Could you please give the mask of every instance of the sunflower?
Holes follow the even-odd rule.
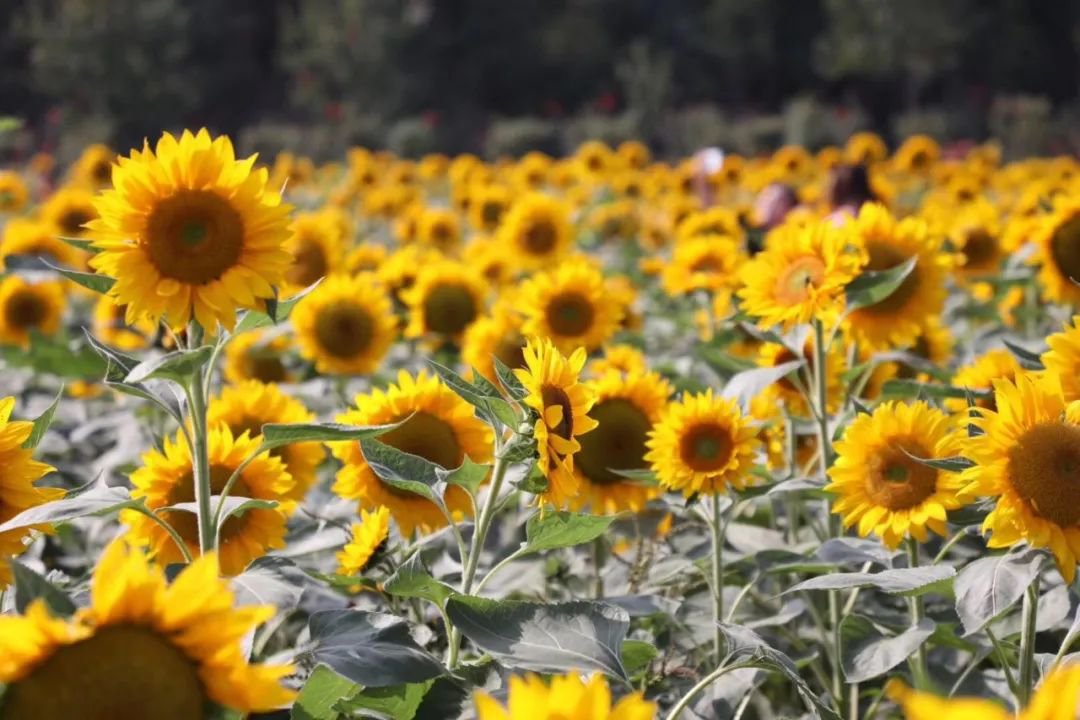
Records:
[[[687,497],[698,493],[715,494],[730,486],[741,489],[747,486],[751,479],[749,474],[759,442],[756,437],[757,431],[749,418],[743,415],[735,401],[715,396],[710,389],[703,393],[684,395],[681,400],[670,404],[650,434],[646,458],[665,488],[681,491]]]
[[[937,316],[928,318],[920,329],[919,334],[914,343],[906,349],[907,352],[927,360],[936,367],[945,368],[953,357],[953,349],[954,339],[951,331]],[[925,373],[918,372],[913,368],[903,365],[898,368],[897,376],[903,378],[909,378],[914,377],[922,381],[929,379]]]
[[[1075,469],[1080,466],[1080,403],[1066,403],[1058,374],[1050,372],[1039,375],[1018,374],[1014,380],[994,381],[995,409],[981,408],[970,423],[985,432],[968,439],[965,455],[976,464],[960,475],[965,484],[961,497],[994,497],[996,506],[983,523],[983,530],[992,532],[987,546],[993,548],[1008,547],[1024,540],[1033,547],[1049,547],[1056,559],[1059,569],[1069,584],[1073,581],[1080,552],[1080,498],[1075,493]]]
[[[0,174],[0,214],[11,214],[20,212],[26,205],[29,199],[29,191],[25,181],[17,172],[4,170]]]
[[[844,401],[845,382],[843,378],[847,364],[845,351],[840,343],[832,343],[829,347],[826,360],[826,386],[827,410],[831,413],[836,411]],[[792,416],[811,417],[811,411],[805,397],[791,377],[804,377],[796,372],[769,385],[762,393],[771,403],[784,405]],[[814,365],[814,340],[811,335],[804,343],[801,356],[796,354],[784,344],[765,342],[758,347],[756,361],[757,366],[768,368],[774,367],[798,360],[804,360],[808,368]]]
[[[530,151],[519,160],[511,170],[511,177],[516,187],[523,191],[530,192],[539,190],[547,184],[550,171],[553,165],[553,159],[542,152]]]
[[[936,164],[940,157],[941,153],[940,147],[937,142],[927,135],[912,135],[905,140],[896,151],[891,160],[895,169],[903,173],[918,175],[924,175]]]
[[[669,295],[675,296],[688,294],[701,290],[710,292],[733,288],[738,268],[744,259],[738,241],[729,236],[719,235],[697,235],[692,238],[683,240],[676,244],[670,262],[665,265],[661,275],[662,286]]]
[[[31,284],[19,275],[9,275],[0,281],[0,344],[13,344],[29,349],[32,332],[46,336],[54,334],[59,330],[65,307],[63,284],[59,281],[45,281]]]
[[[434,248],[447,255],[452,255],[457,252],[462,241],[462,230],[457,214],[449,208],[427,207],[420,212],[418,224],[418,237],[419,241]]]
[[[587,383],[596,398],[587,416],[597,423],[595,429],[579,438],[580,448],[573,457],[574,472],[580,484],[579,494],[570,501],[571,507],[578,510],[587,505],[595,514],[611,514],[627,511],[639,512],[650,499],[659,495],[659,489],[631,481],[617,474],[614,470],[641,470],[649,468],[645,458],[648,434],[664,409],[672,392],[671,384],[655,373],[632,373],[625,376],[614,372]]]
[[[170,585],[162,569],[149,564],[142,552],[130,550],[122,541],[114,541],[105,549],[91,581],[90,604],[69,620],[54,618],[42,600],[34,600],[23,615],[0,617],[0,682],[8,686],[0,703],[0,716],[3,720],[50,718],[124,718],[128,720],[177,720],[205,717],[211,703],[243,712],[269,711],[291,702],[296,694],[280,686],[281,679],[294,671],[290,665],[249,665],[243,639],[275,614],[273,606],[234,607],[235,599],[227,583],[219,578],[215,556],[207,555],[182,569]]]
[[[34,423],[27,421],[12,421],[11,417],[15,404],[13,396],[0,399],[0,466],[4,469],[0,476],[0,523],[4,523],[25,510],[61,498],[65,491],[58,489],[37,487],[33,484],[54,469],[50,466],[32,459],[32,450],[23,447],[23,443],[30,437]],[[25,528],[0,533],[0,590],[12,581],[7,561],[10,557],[20,554],[25,547],[23,542],[31,529]]]
[[[293,380],[293,375],[289,370],[285,361],[285,356],[290,347],[290,338],[282,334],[269,334],[262,330],[254,330],[230,337],[224,352],[225,357],[224,376],[227,381],[235,384],[251,379],[267,383],[285,383]]]
[[[726,207],[715,206],[704,210],[696,211],[690,213],[680,221],[676,229],[676,235],[679,242],[703,236],[725,236],[741,242],[744,231],[734,210]]]
[[[365,272],[377,272],[389,254],[385,246],[367,242],[358,245],[347,253],[344,266],[347,273],[353,275]]]
[[[343,238],[341,228],[332,215],[325,212],[306,212],[296,214],[290,226],[291,235],[285,246],[291,256],[291,264],[286,271],[284,278],[287,287],[294,292],[304,289],[340,268],[343,261]]]
[[[623,199],[604,203],[592,209],[588,216],[588,225],[601,242],[631,242],[635,240],[640,232],[641,224],[640,214],[636,203],[630,200]]]
[[[627,375],[648,373],[648,360],[642,351],[630,345],[622,344],[604,346],[602,357],[590,360],[585,369],[588,375],[595,378],[602,377],[612,372]]]
[[[797,145],[785,145],[777,150],[772,156],[770,164],[775,173],[777,181],[796,181],[804,178],[811,173],[814,163],[813,158],[805,148]]]
[[[138,319],[133,327],[125,322],[126,312],[125,308],[108,295],[101,295],[95,303],[93,314],[93,327],[95,336],[111,346],[123,351],[146,349],[153,341],[158,329],[156,324],[145,318]]]
[[[638,170],[642,170],[649,165],[651,158],[651,153],[647,145],[639,141],[631,140],[620,143],[616,150],[616,154],[624,163],[627,167]]]
[[[589,350],[596,349],[614,335],[622,318],[622,307],[607,292],[602,272],[590,262],[569,260],[555,269],[535,274],[521,288],[520,306],[525,317],[524,332],[526,336],[549,337],[564,354],[582,346]]]
[[[946,512],[963,506],[957,498],[959,487],[955,474],[927,466],[912,458],[938,459],[957,455],[960,447],[950,417],[943,412],[920,401],[909,405],[895,402],[885,402],[875,408],[872,414],[858,414],[835,445],[837,459],[829,471],[830,482],[825,489],[838,497],[831,510],[842,517],[845,527],[858,526],[859,536],[866,537],[873,531],[889,549],[895,549],[905,537],[910,535],[920,542],[927,542],[927,528],[940,535],[946,535]]]
[[[742,302],[742,309],[758,319],[759,326],[765,329],[780,325],[786,330],[816,318],[830,325],[838,319],[844,303],[844,286],[857,275],[859,260],[857,255],[846,250],[843,236],[830,222],[822,221],[802,226],[786,224],[771,232],[766,248],[741,267],[740,278],[743,285],[737,293]]]
[[[517,264],[514,259],[508,255],[503,244],[496,238],[485,236],[476,236],[465,246],[462,256],[462,261],[482,276],[492,288],[497,289],[509,284],[514,278],[517,270]]]
[[[263,555],[270,549],[284,547],[286,517],[295,505],[289,499],[294,483],[281,460],[263,451],[242,468],[231,490],[231,496],[276,501],[279,507],[253,509],[228,518],[219,530],[219,554],[222,573],[232,576],[241,573],[251,561]],[[145,500],[146,505],[174,528],[184,541],[192,555],[199,555],[199,545],[196,515],[188,511],[159,509],[194,500],[194,481],[191,454],[186,442],[179,433],[175,438],[165,438],[162,450],[150,450],[142,456],[143,465],[131,474],[132,498]],[[235,437],[226,425],[217,425],[210,430],[208,439],[211,488],[214,495],[220,494],[228,480],[259,447],[259,441],[246,434]],[[134,541],[149,548],[161,564],[182,563],[185,559],[171,537],[160,525],[136,511],[124,511],[121,518],[129,527]]]
[[[1032,260],[1040,265],[1038,280],[1045,297],[1052,301],[1075,305],[1080,303],[1080,288],[1077,284],[1080,279],[1080,203],[1070,200],[1056,203],[1054,211],[1043,219],[1039,228],[1034,232],[1033,239],[1038,249]]]
[[[394,236],[401,245],[408,245],[414,243],[418,238],[420,217],[423,207],[419,202],[412,202],[398,211],[393,221],[393,228]]]
[[[526,368],[514,370],[515,375],[529,392],[524,403],[538,414],[534,427],[538,456],[537,466],[548,480],[548,487],[540,499],[541,503],[549,503],[561,508],[566,506],[569,500],[578,494],[579,485],[574,472],[573,457],[581,448],[579,437],[595,428],[598,423],[587,415],[596,401],[591,388],[578,380],[586,358],[585,349],[579,348],[566,358],[549,339],[529,339],[524,351]]]
[[[64,237],[79,239],[91,235],[90,223],[99,217],[100,209],[96,205],[93,193],[89,190],[80,187],[68,186],[60,189],[47,199],[40,208],[40,220],[54,229],[54,233]]]
[[[511,205],[513,198],[511,190],[503,185],[491,184],[478,184],[471,189],[471,195],[469,205],[469,218],[470,222],[476,230],[489,233],[494,232],[499,226]]]
[[[549,685],[535,675],[510,677],[507,703],[505,707],[484,691],[477,691],[474,700],[478,720],[653,720],[657,712],[656,704],[645,700],[639,691],[623,697],[612,706],[611,692],[603,675],[595,674],[586,683],[575,673],[552,677]]]
[[[484,310],[487,288],[482,278],[467,265],[447,260],[421,268],[414,285],[401,295],[409,309],[409,322],[404,333],[409,338],[430,337],[443,341],[457,341],[468,328]]]
[[[1080,399],[1080,316],[1074,316],[1071,326],[1066,324],[1062,331],[1049,336],[1045,339],[1050,349],[1041,355],[1042,362],[1046,369],[1059,375],[1066,403]]]
[[[113,165],[117,158],[116,153],[106,146],[101,144],[92,144],[84,149],[71,168],[71,179],[74,183],[94,189],[106,187],[111,185]]]
[[[391,301],[381,286],[367,274],[353,277],[337,276],[328,278],[300,301],[294,309],[291,317],[301,355],[314,362],[319,372],[333,374],[367,374],[375,371],[397,336],[397,324]]]
[[[371,561],[385,548],[390,528],[390,510],[384,506],[379,506],[372,511],[360,510],[361,522],[352,524],[351,538],[337,555],[339,574],[352,577],[361,575],[366,569]]]
[[[406,421],[400,426],[380,436],[380,441],[404,452],[417,455],[446,469],[458,468],[466,457],[477,463],[486,463],[492,459],[493,437],[490,427],[475,417],[474,409],[437,378],[422,371],[413,376],[403,370],[398,373],[397,383],[355,398],[356,408],[337,416],[339,422],[352,425],[382,425]],[[335,477],[334,492],[348,499],[358,500],[361,508],[371,510],[385,505],[405,536],[410,536],[414,531],[429,532],[444,526],[447,520],[435,504],[421,496],[397,489],[384,483],[367,463],[357,442],[331,443],[332,453],[344,464]],[[444,497],[447,506],[454,514],[471,510],[468,494],[458,486],[449,486]]]
[[[963,279],[995,274],[1001,263],[1007,255],[1004,245],[998,212],[992,204],[984,199],[969,203],[960,209],[952,208],[945,211],[951,215],[949,237],[961,258],[961,262],[955,268]]]
[[[525,367],[524,349],[525,339],[521,332],[521,320],[519,315],[511,310],[506,302],[498,302],[489,315],[481,316],[466,329],[462,342],[461,355],[463,363],[469,367],[473,368],[489,381],[496,382],[497,378],[493,358],[497,358],[510,369],[519,369]]]
[[[880,272],[894,268],[913,257],[917,259],[912,271],[889,296],[874,304],[851,312],[845,319],[845,331],[864,349],[881,351],[907,346],[914,342],[927,319],[939,315],[943,309],[947,294],[945,282],[952,265],[952,256],[943,250],[941,241],[929,232],[925,222],[913,217],[897,221],[884,206],[874,203],[863,204],[856,220],[846,225],[851,242],[865,257],[864,271]]]
[[[847,161],[853,164],[870,165],[885,159],[888,154],[888,149],[883,139],[875,133],[869,132],[858,132],[849,137],[844,149],[844,156]]]
[[[272,297],[292,259],[284,244],[289,237],[288,218],[290,207],[266,189],[267,170],[252,171],[254,157],[237,161],[230,140],[224,136],[213,139],[205,129],[194,135],[186,130],[179,140],[165,132],[153,151],[147,146],[118,161],[113,172],[113,188],[104,191],[94,202],[102,217],[88,224],[97,235],[93,244],[102,251],[90,261],[96,271],[117,279],[109,293],[127,307],[129,323],[144,314],[155,320],[162,317],[173,327],[183,327],[193,317],[209,332],[219,323],[232,330],[237,308],[261,309],[261,298]]]
[[[1015,356],[1009,351],[1002,349],[992,349],[977,358],[972,362],[960,368],[953,377],[951,384],[956,387],[977,391],[988,391],[992,389],[995,381],[1001,379],[1013,380],[1022,370]],[[967,400],[963,398],[947,398],[944,402],[946,408],[953,412],[964,412],[968,406]],[[976,400],[976,406],[993,409],[994,398]]]
[[[515,202],[499,226],[497,237],[504,252],[512,252],[513,258],[521,268],[533,269],[551,265],[567,254],[573,241],[573,229],[570,222],[570,211],[563,202],[550,196],[538,193],[530,193]]]
[[[428,247],[417,244],[413,244],[401,248],[389,255],[376,272],[376,276],[390,291],[395,300],[401,300],[403,293],[413,285],[421,269],[434,262],[438,262],[445,259],[440,253]]]
[[[0,261],[12,256],[34,256],[47,261],[52,264],[70,268],[79,269],[85,266],[85,253],[60,239],[51,225],[37,221],[19,218],[7,222],[3,229],[3,235],[0,241]]]
[[[315,415],[306,408],[301,401],[286,394],[275,384],[266,384],[257,380],[249,380],[223,388],[220,396],[211,401],[208,408],[208,422],[212,424],[226,424],[234,437],[239,437],[246,432],[254,439],[261,439],[262,425],[269,423],[307,423],[315,420]],[[316,442],[304,442],[287,445],[273,450],[269,453],[281,459],[294,482],[292,489],[285,495],[292,500],[302,500],[307,490],[316,482],[316,470],[325,458],[325,452],[321,444]]]
[[[589,179],[601,179],[616,163],[616,156],[609,146],[598,140],[588,140],[580,145],[575,152],[573,160],[576,164],[576,168],[582,177]]]

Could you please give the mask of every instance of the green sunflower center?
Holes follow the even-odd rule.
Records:
[[[202,285],[218,279],[237,264],[242,254],[244,243],[244,225],[241,216],[228,201],[213,192],[198,190],[185,190],[159,201],[149,216],[142,243],[150,261],[162,276],[185,284]]]
[[[1031,428],[1020,437],[1008,453],[1008,480],[1016,491],[1028,504],[1037,515],[1062,527],[1072,527],[1080,524],[1080,427],[1059,422],[1050,422]]]
[[[652,425],[645,413],[631,401],[623,398],[613,398],[596,403],[588,415],[598,422],[597,428],[579,437],[581,448],[574,456],[575,465],[591,482],[603,484],[626,482],[626,479],[612,471],[642,469],[648,466],[644,459],[648,434]]]
[[[198,675],[198,668],[180,649],[149,628],[132,625],[117,625],[99,629],[92,637],[72,645],[59,648],[53,655],[23,679],[9,686],[0,704],[0,720],[101,720],[117,718],[128,720],[200,720],[204,717],[205,693]]]
[[[936,492],[938,471],[914,460],[896,444],[884,448],[870,457],[866,470],[866,491],[873,503],[891,510],[902,510],[917,506]],[[908,440],[902,443],[907,452],[916,457],[929,457],[930,453],[919,442]]]
[[[714,423],[702,423],[692,427],[684,433],[680,441],[680,456],[683,463],[697,472],[711,472],[721,469],[730,461],[735,448],[735,444],[727,427]]]
[[[776,298],[780,303],[793,304],[804,302],[809,296],[809,288],[819,286],[825,277],[825,265],[817,256],[807,255],[797,259],[785,268],[780,274],[777,281],[775,291]]]

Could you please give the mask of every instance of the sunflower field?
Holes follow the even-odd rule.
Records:
[[[643,144],[587,142],[563,159],[535,152],[516,158],[428,155],[416,161],[359,148],[325,165],[297,155],[239,158],[229,138],[202,130],[162,136],[123,156],[97,144],[60,170],[43,157],[0,171],[0,720],[209,719],[578,720],[857,718],[1075,720],[1080,702],[1080,594],[1080,320],[1070,316],[1080,299],[1080,165],[1074,158],[1005,160],[992,143],[950,153],[924,135],[891,148],[871,133],[816,152],[792,145],[758,157],[712,155],[661,161]],[[865,186],[841,198],[837,178]]]

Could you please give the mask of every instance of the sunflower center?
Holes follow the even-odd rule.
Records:
[[[72,209],[62,214],[58,220],[58,224],[61,230],[68,236],[80,236],[84,231],[84,224],[93,219],[92,214],[80,209]]]
[[[135,625],[116,625],[99,629],[91,638],[61,648],[23,679],[9,686],[0,705],[0,717],[4,720],[102,720],[116,718],[131,720],[199,720],[204,717],[205,692],[199,678],[197,666],[177,647],[149,628]]]
[[[481,211],[482,219],[485,227],[493,227],[498,224],[501,219],[504,212],[504,206],[501,202],[493,201],[486,201],[482,204]]]
[[[199,539],[197,521],[197,515],[193,512],[176,510],[163,512],[164,518],[178,533],[185,541],[192,545],[198,545]],[[170,490],[167,497],[167,505],[174,505],[182,503],[190,503],[195,501],[193,472],[189,469]],[[213,463],[210,467],[211,493],[219,496],[235,468]],[[245,526],[245,518],[241,515],[231,515],[225,522],[220,531],[220,540],[224,542],[240,534]],[[230,497],[250,497],[250,491],[242,477],[238,477],[230,491]]]
[[[934,469],[918,462],[903,451],[897,444],[884,449],[870,458],[866,471],[866,491],[872,501],[891,510],[902,510],[917,506],[936,492],[938,472]],[[920,444],[913,441],[903,441],[903,448],[916,457],[927,457],[930,453]]]
[[[994,261],[997,256],[997,240],[986,230],[981,228],[971,231],[967,236],[962,250],[965,260],[964,268],[969,269],[987,269]],[[1076,268],[1080,271],[1080,262]]]
[[[447,469],[453,469],[460,465],[464,457],[454,429],[444,420],[427,412],[421,411],[414,414],[402,425],[380,436],[380,441],[403,452],[416,455]]]
[[[304,239],[294,254],[292,264],[286,273],[286,278],[290,283],[298,286],[307,287],[326,275],[328,268],[328,262],[322,247],[318,242],[308,239]]]
[[[919,268],[917,264],[912,270],[892,293],[879,302],[862,309],[862,311],[870,315],[890,315],[900,312],[917,294],[919,290]],[[867,247],[869,258],[866,269],[877,272],[891,269],[907,261],[908,257],[897,249],[881,241],[869,242]]]
[[[187,284],[202,285],[219,279],[226,271],[235,266],[241,257],[244,241],[244,228],[242,218],[227,200],[210,191],[186,190],[177,193],[159,202],[148,219],[143,244],[151,262],[162,276]]]
[[[805,350],[805,355],[801,359],[785,346],[776,356],[773,362],[774,367],[798,360],[805,359],[808,363],[812,362],[812,351],[808,346]],[[785,376],[776,382],[785,391],[791,393],[800,393],[797,387],[792,381],[789,376]]]
[[[524,232],[523,239],[525,248],[530,254],[539,255],[547,254],[556,246],[557,234],[554,225],[545,219],[533,222]]]
[[[1058,226],[1051,239],[1051,253],[1055,264],[1060,272],[1067,277],[1073,279],[1080,279],[1080,213]]]
[[[493,355],[497,358],[510,369],[525,368],[526,364],[523,351],[525,342],[519,333],[513,332],[511,335],[501,338],[496,345]]]
[[[424,318],[428,330],[435,333],[452,336],[461,333],[476,318],[477,308],[473,296],[466,287],[455,284],[436,285],[423,300]]]
[[[265,349],[254,349],[247,354],[248,371],[247,376],[267,383],[274,383],[285,382],[288,378],[288,374],[280,356],[275,352]]]
[[[594,308],[587,298],[577,293],[569,292],[555,297],[549,304],[546,315],[548,323],[556,335],[565,336],[582,336],[592,327],[594,319]]]
[[[570,440],[573,436],[573,407],[568,395],[562,388],[551,385],[542,385],[541,390],[541,396],[544,407],[559,406],[562,410],[562,419],[551,431],[563,439]]]
[[[364,351],[371,344],[374,334],[374,323],[367,311],[359,305],[349,302],[341,302],[324,308],[319,312],[315,325],[315,336],[320,346],[330,355],[341,358],[350,358]]]
[[[1031,428],[1019,438],[1008,454],[1008,478],[1014,489],[1031,507],[1037,515],[1062,527],[1072,527],[1080,523],[1080,427],[1058,422],[1050,422]]]
[[[42,325],[48,315],[48,308],[45,302],[35,293],[28,289],[24,289],[15,292],[7,301],[3,308],[4,318],[7,325],[24,330]]]
[[[91,175],[94,180],[99,183],[107,183],[111,181],[112,175],[112,166],[110,162],[106,161],[100,161],[95,164],[91,172]]]
[[[623,398],[613,398],[596,403],[588,415],[598,422],[597,428],[579,437],[581,448],[574,456],[575,464],[590,481],[601,484],[627,482],[624,478],[611,470],[628,470],[645,468],[648,464],[644,459],[648,434],[652,426],[647,415],[631,401]]]
[[[809,288],[818,286],[823,280],[825,275],[825,265],[817,256],[807,255],[795,260],[782,271],[776,283],[776,294],[777,300],[783,303],[799,303],[805,301],[809,296]]]
[[[735,447],[729,429],[718,424],[708,423],[692,427],[684,434],[680,442],[680,455],[683,463],[695,471],[704,472],[719,470],[729,462]]]
[[[694,262],[690,267],[691,272],[700,273],[719,273],[723,268],[719,259],[714,256],[706,256]]]

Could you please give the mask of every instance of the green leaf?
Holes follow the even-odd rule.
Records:
[[[548,550],[575,546],[590,542],[604,534],[618,516],[600,516],[583,513],[579,514],[566,511],[550,511],[542,510],[531,516],[526,523],[526,541],[523,551],[533,553]]]
[[[739,372],[730,379],[721,393],[722,397],[735,400],[745,411],[749,406],[750,401],[768,387],[796,371],[806,364],[805,360],[799,359],[771,367],[765,367]]]
[[[856,310],[874,305],[886,299],[896,291],[913,270],[917,262],[917,257],[913,256],[903,263],[887,270],[881,271],[866,271],[854,279],[845,289],[846,301],[846,311],[850,313]]]
[[[360,691],[360,687],[355,683],[339,675],[325,665],[319,665],[314,670],[301,690],[291,712],[291,720],[338,720],[341,714],[334,708],[339,702],[348,700]]]
[[[88,273],[71,270],[52,264],[45,260],[42,260],[43,264],[67,278],[80,285],[100,294],[106,294],[112,288],[116,281],[115,279],[107,276],[94,273]]]
[[[62,236],[56,236],[63,242],[82,251],[92,254],[96,254],[101,251],[94,245],[93,241],[81,238]]]
[[[918,595],[938,591],[956,576],[956,571],[953,567],[940,565],[886,570],[876,573],[836,573],[824,575],[800,582],[784,591],[783,594],[808,590],[833,590],[874,587],[891,594]]]
[[[9,563],[11,568],[15,590],[15,608],[20,613],[25,613],[27,606],[33,601],[39,599],[43,600],[54,616],[69,617],[76,612],[76,605],[67,594],[49,582],[46,578],[14,559],[10,559]]]
[[[297,303],[310,293],[321,283],[322,279],[320,279],[297,294],[283,301],[273,298],[266,299],[266,312],[251,310],[246,311],[240,319],[234,331],[233,335],[276,324],[289,316]]]
[[[318,611],[310,617],[308,625],[311,638],[315,645],[311,653],[315,661],[326,665],[344,677],[366,687],[383,687],[424,682],[445,673],[441,663],[413,640],[408,625],[399,617],[383,613],[346,610]]]
[[[917,625],[908,628],[898,635],[890,636],[879,633],[870,620],[857,615],[850,615],[841,622],[842,646],[842,669],[847,682],[851,683],[867,681],[885,674],[907,659],[933,635],[936,627],[934,622],[926,618],[921,619]]]
[[[351,718],[357,711],[364,710],[373,712],[390,720],[413,720],[426,695],[436,680],[433,679],[422,683],[416,683],[387,687],[379,687],[367,688],[347,699],[337,703],[336,709],[348,713]]]
[[[1029,350],[1014,342],[1003,338],[1003,342],[1008,349],[1013,353],[1022,367],[1028,370],[1044,370],[1044,365],[1041,356],[1037,353]]]
[[[21,447],[27,449],[33,449],[37,447],[45,433],[51,425],[60,401],[64,390],[62,385],[57,394],[53,400],[43,413],[33,421],[33,427],[30,435]]]
[[[441,502],[441,493],[436,493],[434,489],[442,480],[442,474],[446,469],[419,456],[407,453],[377,440],[364,438],[359,441],[364,458],[377,477],[394,488],[419,495],[435,502]]]
[[[151,390],[148,386],[141,384],[131,384],[120,381],[107,381],[106,386],[121,393],[147,400],[163,410],[180,424],[184,422],[182,411],[178,402],[174,399]],[[111,365],[108,373],[112,374]]]
[[[516,428],[520,421],[517,411],[501,396],[495,388],[488,383],[486,387],[471,383],[449,368],[429,358],[428,363],[445,384],[460,397],[478,409],[484,418],[490,421],[497,420],[507,427]],[[490,394],[491,390],[495,390],[494,394]]]
[[[46,525],[92,515],[104,515],[130,506],[134,503],[127,488],[106,486],[93,484],[82,492],[70,493],[67,497],[30,508],[16,515],[0,525],[0,533],[37,525]]]
[[[258,509],[275,509],[279,507],[278,501],[229,495],[225,500],[225,504],[221,519],[222,524],[228,518],[234,516],[241,516],[248,511]],[[156,512],[177,511],[198,514],[198,504],[194,501],[174,504],[156,509]],[[211,499],[211,508],[216,508],[221,499],[221,495],[214,495]]]
[[[966,637],[978,632],[993,620],[999,617],[1015,605],[1042,570],[1048,557],[1044,552],[1030,548],[1025,548],[1018,551],[979,558],[971,562],[960,571],[954,582],[956,611],[964,628]]]
[[[651,661],[658,657],[659,652],[655,646],[645,641],[629,639],[623,642],[621,653],[621,660],[629,676],[633,676],[646,669]]]
[[[497,378],[510,397],[516,401],[521,401],[528,397],[529,392],[519,380],[511,369],[497,357],[492,357]]]
[[[474,463],[467,455],[461,465],[457,468],[444,473],[444,481],[451,485],[457,485],[465,488],[471,493],[475,494],[479,488],[489,475],[492,469],[491,465]]]
[[[355,426],[333,423],[269,423],[262,426],[262,448],[266,450],[301,442],[331,442],[357,440],[377,437],[400,426],[408,419],[398,423],[372,426]]]
[[[129,371],[123,382],[130,385],[137,385],[148,380],[168,380],[185,386],[200,373],[210,360],[214,349],[210,346],[203,346],[192,350],[177,350],[156,358],[141,362]]]
[[[958,473],[975,466],[974,462],[962,456],[954,456],[942,458],[920,458],[910,453],[901,446],[898,446],[901,451],[910,458],[923,465],[932,468],[950,472]]]
[[[448,598],[446,610],[451,622],[478,647],[506,667],[548,673],[595,670],[624,680],[628,679],[620,654],[629,626],[629,617],[624,609],[605,603],[578,601],[551,604],[513,601],[500,601],[461,595]]]
[[[299,602],[305,585],[312,585],[307,574],[290,559],[279,556],[263,556],[255,560],[240,574],[230,579],[230,584],[240,605],[272,605],[284,610],[292,608]]]
[[[84,328],[84,334],[90,346],[108,365],[106,376],[106,381],[121,381],[139,364],[139,360],[105,344],[92,335],[88,330]]]
[[[424,566],[420,553],[416,552],[403,563],[398,568],[384,583],[383,587],[384,591],[392,595],[403,597],[414,597],[427,600],[441,607],[447,598],[455,592],[451,587],[435,579]]]
[[[978,391],[965,388],[941,384],[920,382],[912,380],[893,379],[885,382],[882,388],[882,398],[922,398],[926,397],[938,399],[951,398],[966,399],[970,396],[975,399],[987,399],[993,396],[991,391]]]

